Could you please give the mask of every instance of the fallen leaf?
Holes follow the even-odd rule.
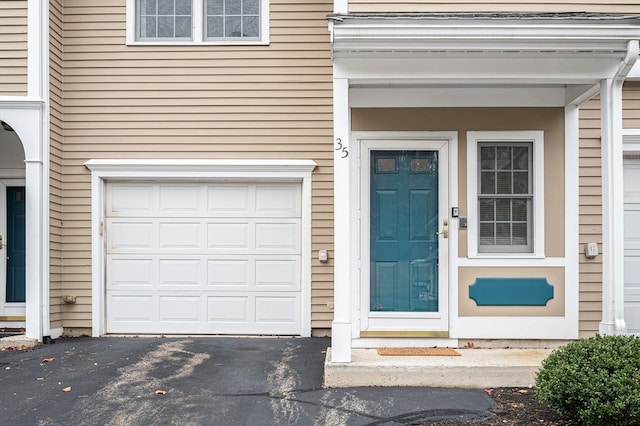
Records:
[[[54,361],[55,358],[44,358],[42,362],[45,363],[51,362]]]
[[[155,393],[157,395],[165,395],[167,392],[163,390],[156,390]]]
[[[69,392],[71,391],[71,387],[65,387],[67,388],[63,388],[62,391],[65,392]]]

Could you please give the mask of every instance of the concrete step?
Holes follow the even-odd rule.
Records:
[[[325,362],[324,381],[326,387],[387,386],[459,387],[464,388],[504,387],[529,387],[535,382],[535,374],[544,358],[551,353],[551,349],[456,349],[462,356],[380,356],[375,349],[352,349],[352,363],[331,363],[331,348],[328,348]]]
[[[0,350],[15,349],[28,349],[37,345],[38,345],[38,339],[28,338],[22,334],[7,336],[0,338]]]

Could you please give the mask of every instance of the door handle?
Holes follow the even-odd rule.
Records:
[[[448,221],[449,220],[445,219],[443,221],[443,228],[441,232],[435,232],[435,235],[438,236],[442,235],[444,239],[445,238],[448,238]]]
[[[4,246],[3,241],[3,237],[4,236],[0,235],[0,250],[3,249]]]

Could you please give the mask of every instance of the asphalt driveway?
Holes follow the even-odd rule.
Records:
[[[2,424],[13,425],[320,425],[388,425],[411,424],[446,418],[486,418],[494,402],[480,389],[396,388],[362,388],[326,389],[322,387],[323,363],[330,340],[325,338],[238,338],[216,337],[182,338],[110,338],[76,338],[58,339],[55,344],[39,346],[27,351],[0,351],[0,417]]]

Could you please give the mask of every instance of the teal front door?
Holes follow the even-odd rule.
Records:
[[[371,150],[370,156],[370,312],[393,312],[434,313],[440,311],[439,288],[439,205],[439,178],[438,151],[420,150]]]
[[[5,301],[8,303],[25,302],[25,194],[25,187],[6,187],[7,224],[6,249],[6,272]]]

